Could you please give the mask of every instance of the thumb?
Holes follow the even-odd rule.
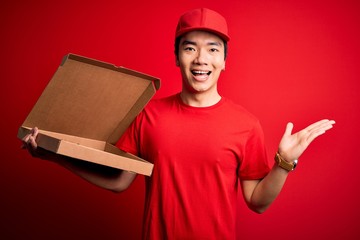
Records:
[[[37,127],[35,127],[30,130],[30,135],[36,137],[39,131]]]
[[[290,123],[287,123],[285,131],[284,136],[290,136],[292,132],[293,128],[293,123],[289,122]]]

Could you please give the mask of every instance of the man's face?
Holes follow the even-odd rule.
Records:
[[[216,35],[208,32],[200,31],[193,31],[184,35],[181,39],[179,45],[179,52],[177,61],[177,65],[180,67],[183,81],[183,90],[193,93],[199,93],[217,91],[217,82],[220,75],[221,71],[225,69],[224,50],[224,44],[222,39]]]

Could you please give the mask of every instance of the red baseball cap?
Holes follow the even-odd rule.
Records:
[[[205,8],[201,8],[197,9],[191,10],[182,15],[179,20],[176,30],[175,38],[176,38],[188,32],[196,30],[202,30],[211,32],[217,35],[226,41],[230,40],[228,33],[227,23],[224,17],[218,13],[212,10]]]

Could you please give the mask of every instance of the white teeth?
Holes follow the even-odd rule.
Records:
[[[195,74],[208,74],[208,71],[191,71]]]

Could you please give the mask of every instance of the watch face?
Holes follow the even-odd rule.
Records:
[[[298,160],[294,160],[293,165],[293,169],[292,169],[293,171],[296,167],[298,163]]]

